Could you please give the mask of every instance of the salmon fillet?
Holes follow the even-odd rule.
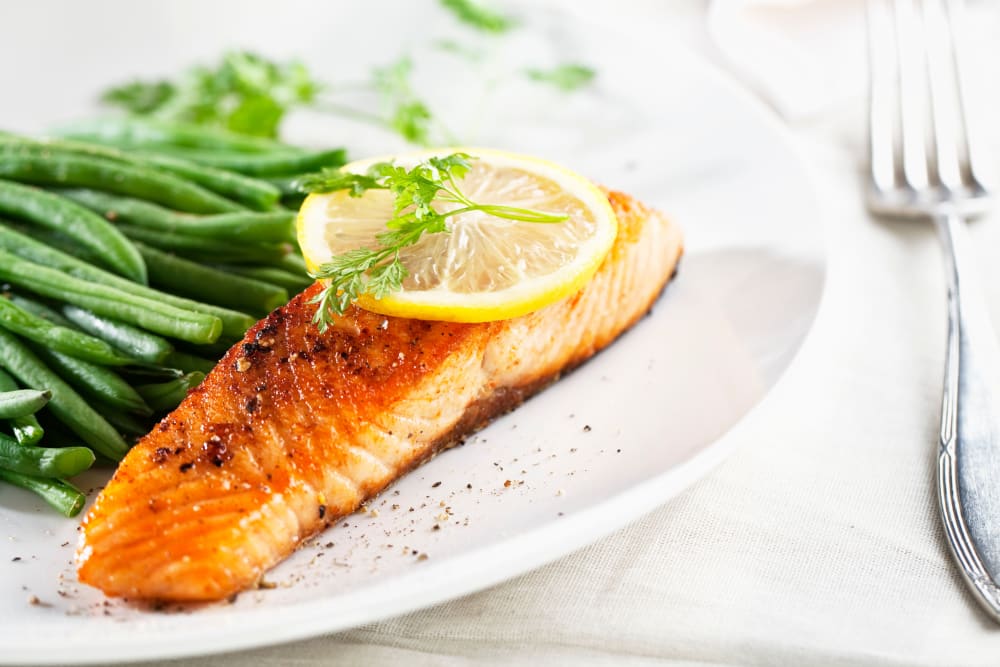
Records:
[[[613,192],[607,195],[621,223],[616,243],[595,276],[579,293],[526,316],[498,322],[466,324],[387,317],[353,307],[323,334],[311,322],[315,307],[307,301],[322,288],[318,283],[255,325],[195,390],[130,451],[83,521],[77,557],[79,579],[113,596],[184,601],[223,599],[249,587],[299,545],[410,470],[517,405],[599,351],[643,316],[674,272],[683,248],[679,231],[668,220],[625,195]]]

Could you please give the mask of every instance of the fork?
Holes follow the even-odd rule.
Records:
[[[955,19],[962,6],[950,0],[868,0],[870,90],[869,95],[869,170],[868,208],[877,215],[934,220],[942,244],[948,299],[948,322],[944,385],[937,459],[937,495],[947,542],[963,577],[988,613],[1000,622],[1000,458],[1000,349],[975,283],[966,221],[988,210],[991,196],[979,175],[964,106]]]

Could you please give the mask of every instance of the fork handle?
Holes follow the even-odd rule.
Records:
[[[948,333],[937,474],[939,505],[948,543],[965,579],[989,614],[1000,620],[1000,522],[1000,350],[976,282],[966,221],[956,213],[935,219],[943,246],[948,298]]]

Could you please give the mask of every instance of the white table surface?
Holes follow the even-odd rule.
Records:
[[[857,97],[832,110],[789,126],[816,183],[825,215],[830,264],[826,292],[815,327],[795,363],[766,401],[730,434],[738,448],[724,464],[684,494],[631,526],[570,557],[486,591],[424,611],[336,635],[247,652],[158,664],[183,666],[504,664],[837,665],[992,665],[1000,662],[1000,628],[980,612],[953,568],[939,525],[932,489],[944,342],[944,293],[936,240],[929,225],[875,222],[864,210],[861,193],[863,98]],[[704,30],[705,4],[694,1],[615,0],[581,7],[643,39],[679,39],[711,59],[719,58]],[[1000,322],[1000,236],[995,215],[973,226],[993,319]],[[974,53],[997,60],[998,50],[981,39]],[[980,32],[996,35],[996,18]]]

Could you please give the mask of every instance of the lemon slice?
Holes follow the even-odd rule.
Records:
[[[576,292],[593,276],[614,242],[618,222],[605,194],[586,179],[558,165],[535,158],[488,149],[456,148],[412,152],[396,156],[352,162],[343,169],[362,174],[375,162],[388,161],[409,168],[432,157],[464,152],[473,157],[471,170],[458,185],[468,198],[480,204],[498,204],[568,215],[566,222],[550,223],[521,222],[498,218],[476,210],[447,218],[450,233],[425,234],[417,244],[402,249],[399,256],[408,273],[401,290],[379,299],[362,294],[357,305],[378,313],[412,318],[461,322],[479,322],[513,318],[541,308]],[[360,197],[351,197],[345,190],[308,196],[298,216],[298,239],[310,270],[349,250],[380,247],[375,237],[386,230],[385,222],[393,217],[393,194],[384,190],[369,190]],[[459,205],[435,201],[434,206],[440,212]]]

